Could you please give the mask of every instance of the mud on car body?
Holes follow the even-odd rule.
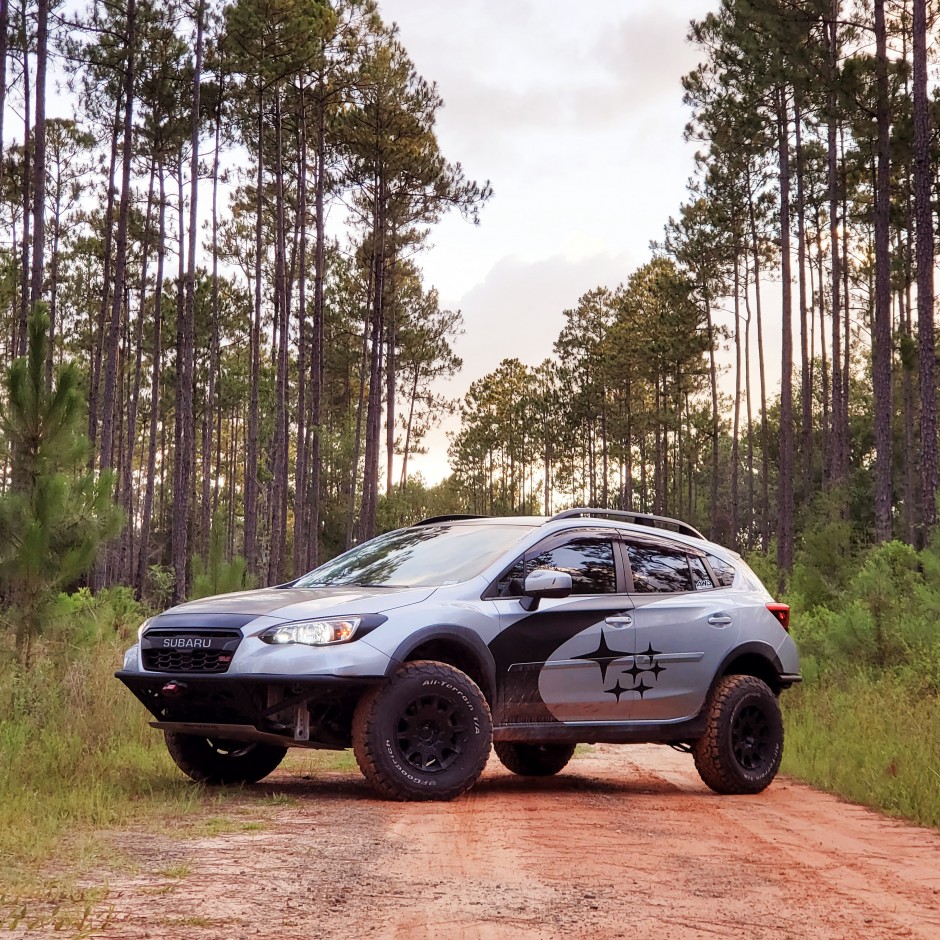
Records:
[[[381,795],[395,799],[451,799],[472,787],[492,749],[507,768],[521,775],[551,775],[564,768],[578,743],[657,742],[690,751],[703,781],[719,793],[759,793],[774,779],[782,757],[783,729],[777,696],[800,678],[797,650],[788,633],[789,609],[775,601],[742,559],[677,519],[580,507],[550,517],[438,517],[374,538],[288,584],[183,603],[145,622],[117,675],[151,712],[177,765],[193,779],[210,783],[255,782],[274,770],[290,747],[352,749],[365,776]]]

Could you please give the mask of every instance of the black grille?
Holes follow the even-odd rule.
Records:
[[[228,630],[173,631],[167,630],[153,630],[142,636],[141,649],[144,669],[157,672],[205,674],[226,672],[242,637],[238,631]]]

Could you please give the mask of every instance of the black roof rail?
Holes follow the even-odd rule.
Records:
[[[637,512],[588,507],[577,507],[554,514],[549,521],[575,517],[612,517],[636,524],[675,531],[681,534],[704,540],[705,536],[689,524],[673,518]]]
[[[421,526],[451,521],[471,519],[488,518],[487,516],[476,514],[446,514],[444,515],[439,515],[426,518],[414,524],[416,526]]]

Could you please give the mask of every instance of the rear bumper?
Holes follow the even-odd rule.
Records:
[[[125,684],[156,719],[155,726],[196,733],[198,728],[241,727],[243,739],[256,739],[255,734],[269,740],[275,735],[284,745],[346,747],[347,718],[352,706],[365,689],[386,681],[384,676],[350,678],[330,675],[286,677],[282,674],[173,674],[120,670],[114,675]]]

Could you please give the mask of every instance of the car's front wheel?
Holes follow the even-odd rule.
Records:
[[[492,725],[489,707],[482,692],[472,679],[452,666],[430,661],[405,663],[387,683],[370,690],[361,699],[354,713],[352,735],[355,757],[364,776],[383,797],[396,800],[450,800],[470,789],[482,773],[491,749]]]
[[[167,748],[172,758],[179,768],[195,781],[213,785],[226,785],[257,782],[277,768],[285,756],[287,749],[267,744],[219,739],[213,739],[166,730],[164,734]]]
[[[702,780],[714,791],[723,794],[753,794],[764,790],[775,777],[782,758],[784,735],[782,717],[777,699],[769,687],[760,679],[745,675],[732,675],[721,678],[713,689],[706,707],[707,723],[705,733],[693,746],[695,765]]]
[[[515,774],[525,776],[551,776],[560,772],[569,762],[575,751],[575,744],[534,744],[507,742],[495,742],[494,749],[502,765]]]

